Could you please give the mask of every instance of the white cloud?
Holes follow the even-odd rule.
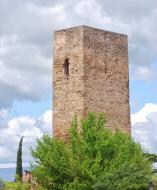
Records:
[[[138,112],[131,115],[132,130],[132,134],[133,138],[143,146],[145,150],[150,152],[153,153],[157,153],[157,135],[156,137],[157,131],[157,106],[156,104],[148,103]]]
[[[52,129],[52,111],[48,110],[44,112],[44,114],[37,118],[35,118],[28,116],[22,116],[15,118],[6,121],[5,125],[6,126],[1,129],[0,138],[0,167],[7,167],[9,162],[12,166],[15,166],[16,160],[16,154],[19,142],[21,136],[24,136],[23,145],[23,162],[27,165],[30,160],[30,147],[33,147],[37,138],[41,138],[45,132],[51,133]]]
[[[39,118],[38,122],[39,122],[41,127],[43,131],[50,132],[50,129],[52,131],[52,126],[51,128],[49,127],[53,125],[52,124],[52,111],[50,110],[46,110],[48,111],[44,111],[46,112]]]
[[[138,79],[147,81],[151,81],[155,79],[156,79],[156,72],[151,68],[144,66],[133,66],[129,69],[132,70],[129,72],[133,73],[131,75],[131,79],[138,80]]]
[[[156,104],[148,103],[140,110],[140,111],[131,115],[131,121],[132,125],[137,124],[135,123],[147,122],[149,117],[147,116],[152,113],[157,112],[157,106]]]
[[[157,41],[156,31],[157,25],[156,19],[157,15],[157,2],[154,0],[147,1],[139,0],[140,1],[130,0],[126,1],[122,0],[118,1],[112,0],[108,0],[104,1],[100,0],[89,0],[85,1],[81,0],[53,1],[49,0],[45,1],[39,0],[11,0],[0,0],[0,21],[1,25],[0,38],[0,87],[1,91],[0,98],[0,108],[11,107],[15,100],[19,101],[23,100],[40,101],[42,97],[51,92],[51,76],[52,42],[53,31],[57,29],[78,25],[85,24],[100,28],[117,32],[125,33],[129,35],[129,46],[130,64],[134,66],[134,77],[145,80],[149,80],[154,72],[152,71],[151,66],[154,60],[157,59],[157,49],[156,45]]]

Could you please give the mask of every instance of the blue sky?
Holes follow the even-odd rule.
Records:
[[[156,88],[157,81],[155,80],[151,81],[135,80],[130,80],[130,103],[131,113],[135,113],[141,109],[146,103],[150,103],[152,102],[156,104],[157,104],[157,86]]]
[[[38,102],[33,102],[28,100],[20,102],[19,101],[15,101],[13,104],[13,107],[11,112],[12,116],[16,117],[19,116],[26,115],[28,114],[34,117],[38,117],[38,116],[42,115],[42,112],[43,114],[45,110],[49,110],[52,109],[52,98],[50,93],[50,96],[49,96]]]
[[[149,152],[157,153],[157,140],[156,136],[157,132],[157,75],[157,37],[156,32],[157,24],[156,20],[157,16],[157,4],[156,0],[151,0],[147,1],[141,0],[137,1],[133,0],[105,0],[69,0],[65,1],[61,0],[11,0],[0,0],[0,21],[1,25],[0,36],[0,127],[0,168],[11,167],[15,166],[16,157],[16,153],[20,137],[24,134],[24,165],[28,165],[30,158],[29,147],[34,145],[35,139],[42,136],[45,131],[51,133],[52,105],[52,66],[53,32],[56,30],[73,26],[83,25],[87,25],[115,32],[123,33],[128,35],[129,52],[130,98],[132,129],[132,137],[137,141]]]

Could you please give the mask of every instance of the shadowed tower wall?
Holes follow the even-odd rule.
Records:
[[[103,111],[106,115],[108,127],[117,128],[122,128],[125,132],[130,132],[130,119],[129,96],[128,60],[128,51],[127,36],[125,35],[106,31],[85,26],[81,26],[63,30],[56,31],[54,35],[53,78],[53,135],[62,138],[66,138],[67,130],[70,126],[70,122],[76,113],[80,117],[86,116],[89,111],[92,111],[98,113]]]

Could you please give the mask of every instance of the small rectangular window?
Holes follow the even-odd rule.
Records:
[[[64,69],[64,75],[69,76],[69,66],[70,62],[69,64],[69,58],[66,58],[63,65]]]

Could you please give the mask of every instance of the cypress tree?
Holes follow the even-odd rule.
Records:
[[[23,172],[22,165],[22,144],[24,136],[22,136],[20,140],[18,149],[17,154],[16,169],[16,181],[19,181],[17,180],[22,181],[22,176]]]

